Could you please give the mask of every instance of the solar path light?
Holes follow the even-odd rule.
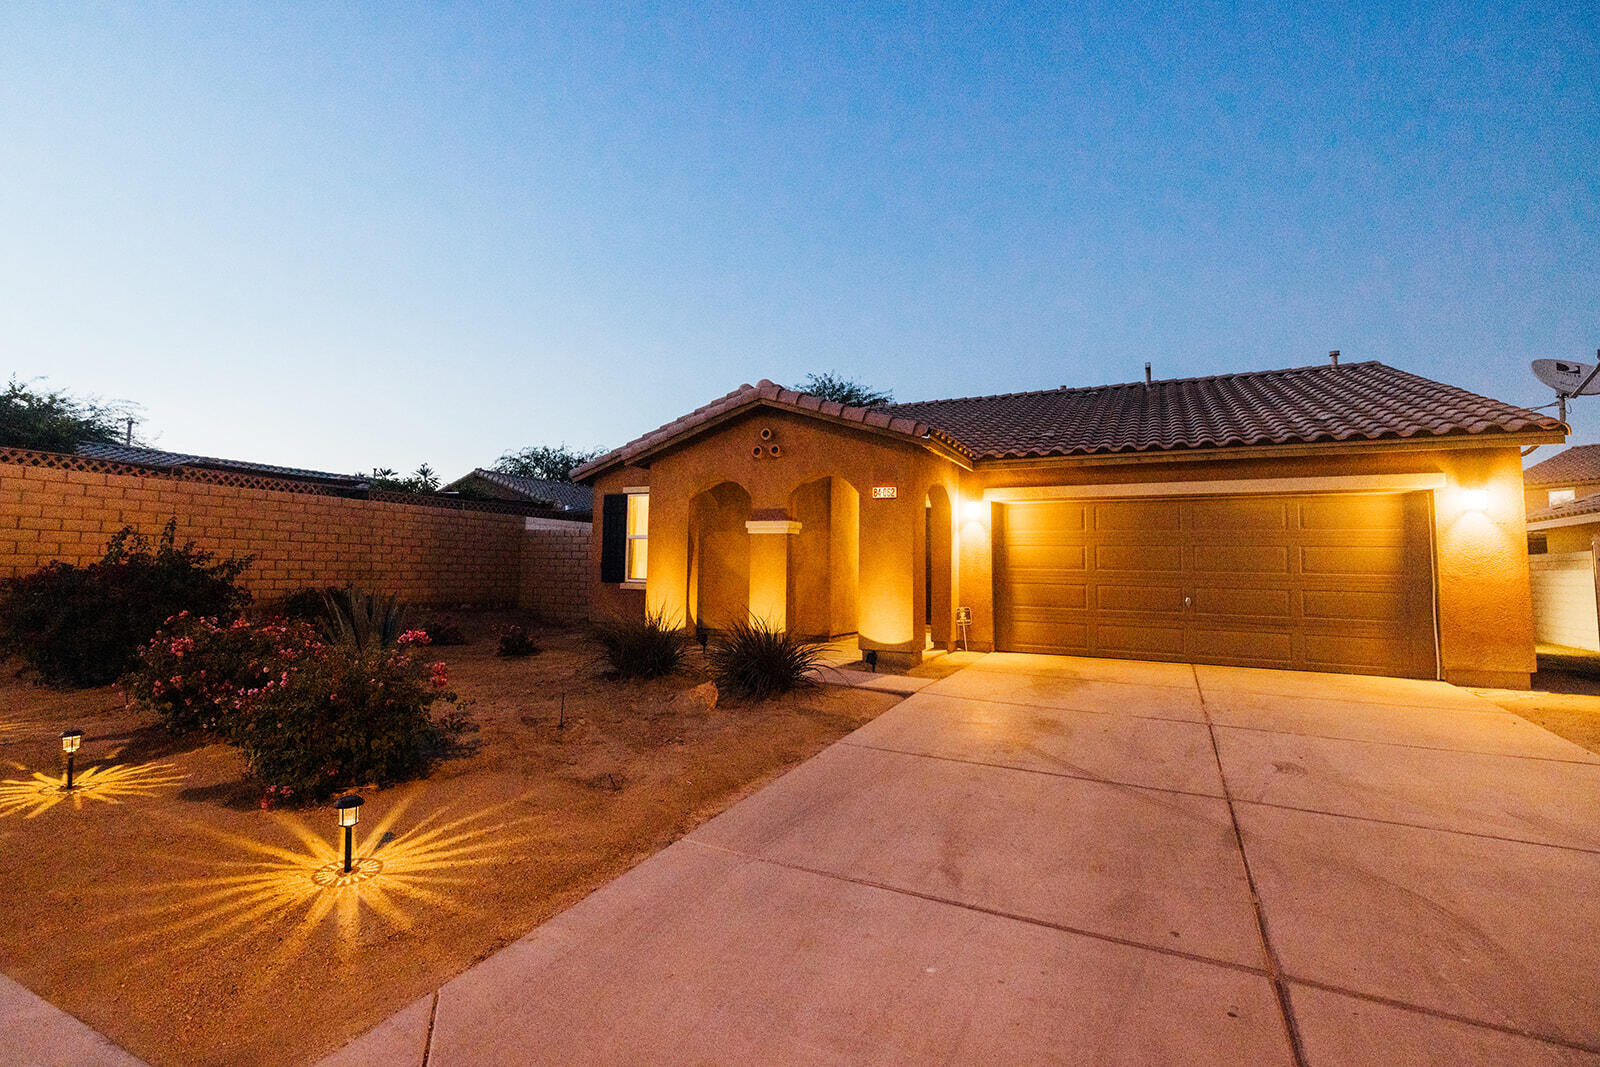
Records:
[[[352,869],[352,829],[359,821],[359,812],[364,800],[359,795],[351,794],[338,799],[335,804],[339,824],[344,830],[344,873],[349,874]]]
[[[63,732],[61,736],[62,748],[67,757],[67,772],[65,784],[62,788],[69,790],[74,788],[74,754],[80,749],[82,738],[82,731],[78,729],[71,729]]]

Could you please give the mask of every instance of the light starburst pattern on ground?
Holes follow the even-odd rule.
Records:
[[[186,950],[225,944],[239,937],[282,935],[271,962],[275,968],[293,959],[328,922],[338,943],[354,941],[365,924],[381,923],[406,931],[431,908],[472,915],[466,889],[485,876],[479,869],[502,860],[526,839],[517,830],[529,817],[507,815],[509,803],[451,818],[445,810],[434,811],[396,835],[408,805],[402,800],[377,821],[360,824],[352,871],[344,873],[342,843],[334,826],[315,827],[299,815],[276,812],[269,817],[294,840],[290,846],[270,844],[245,835],[196,826],[195,830],[220,846],[216,851],[168,857],[174,862],[210,872],[147,887],[160,901],[128,917],[141,927],[127,939]]]
[[[82,810],[94,803],[119,804],[129,799],[150,795],[163,788],[177,784],[186,778],[169,764],[95,764],[78,770],[74,773],[74,788],[65,790],[65,774],[51,775],[35,771],[28,778],[0,780],[0,818],[18,814],[30,819],[61,804],[69,803],[74,810]],[[23,765],[11,764],[17,771],[28,771]]]

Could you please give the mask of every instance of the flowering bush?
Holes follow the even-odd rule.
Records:
[[[215,620],[183,612],[167,621],[165,628],[140,652],[138,666],[123,680],[130,699],[155,711],[163,725],[173,733],[205,732],[228,740],[247,704],[271,683],[283,684],[288,671],[323,648],[316,631],[309,623],[279,619],[255,626],[241,618],[223,626]]]
[[[279,619],[256,625],[241,621],[226,625],[180,613],[141,653],[139,667],[128,679],[130,696],[154,709],[169,729],[181,732],[200,730],[238,745],[253,774],[267,787],[264,803],[319,800],[356,784],[396,781],[424,771],[441,733],[459,732],[468,725],[460,701],[450,689],[447,664],[426,661],[421,653],[429,641],[421,630],[403,633],[397,646],[385,647],[323,642],[310,624]],[[456,705],[435,724],[429,713],[439,700]]]
[[[33,573],[0,582],[0,638],[50,683],[82,687],[109,684],[130,667],[138,650],[173,615],[185,609],[197,615],[234,616],[251,598],[237,581],[250,562],[248,556],[213,562],[213,556],[189,543],[177,545],[175,517],[167,523],[154,547],[131,527],[125,527],[111,537],[103,560],[81,567],[56,561]]]
[[[318,645],[309,655],[250,696],[232,734],[253,772],[281,797],[313,801],[365,782],[387,783],[413,776],[426,768],[431,743],[440,732],[430,718],[430,708],[439,700],[455,703],[458,697],[448,689],[448,669],[444,663],[425,664],[415,647],[358,649],[345,645]]]

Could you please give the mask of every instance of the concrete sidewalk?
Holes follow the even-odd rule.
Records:
[[[331,1057],[326,1064],[833,1063],[1600,1064],[1600,818],[1600,759],[1463,691],[1437,683],[1001,654],[936,683]]]

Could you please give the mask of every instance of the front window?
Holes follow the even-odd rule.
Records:
[[[1571,502],[1576,498],[1576,492],[1574,488],[1549,490],[1547,504],[1551,507]]]
[[[647,493],[628,493],[627,524],[626,579],[631,582],[642,582],[646,580],[647,566],[647,543],[649,498]]]

